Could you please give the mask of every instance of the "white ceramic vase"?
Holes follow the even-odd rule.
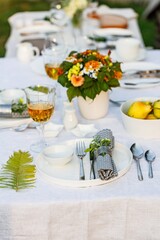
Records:
[[[109,100],[109,93],[107,92],[102,91],[99,95],[98,94],[94,100],[93,100],[89,98],[86,98],[86,101],[82,96],[78,97],[78,105],[81,113],[84,118],[92,120],[93,119],[98,119],[103,117],[107,114],[108,110]]]

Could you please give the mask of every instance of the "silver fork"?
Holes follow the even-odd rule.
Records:
[[[85,180],[85,174],[84,170],[83,159],[86,155],[85,149],[86,149],[84,141],[80,141],[76,143],[76,154],[77,156],[80,160],[80,180]]]

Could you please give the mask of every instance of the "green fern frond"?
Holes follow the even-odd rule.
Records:
[[[35,182],[36,180],[35,176],[36,170],[36,166],[32,164],[33,160],[33,159],[29,152],[22,152],[20,149],[18,152],[14,152],[5,165],[3,165],[2,170],[0,173],[0,188],[10,188],[15,190],[18,191],[22,189],[34,187]]]

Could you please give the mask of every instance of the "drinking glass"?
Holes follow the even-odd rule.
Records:
[[[52,80],[54,80],[53,83],[53,84],[56,89],[56,93],[58,97],[59,93],[59,89],[58,85],[59,85],[57,81],[58,77],[58,72],[59,66],[61,63],[65,58],[67,54],[67,46],[57,42],[54,37],[52,39],[51,37],[47,39],[46,44],[43,51],[42,52],[44,63],[46,73],[48,77]]]
[[[34,121],[39,123],[40,141],[31,145],[31,150],[35,152],[40,152],[48,145],[45,141],[44,134],[44,125],[49,121],[51,117],[54,112],[55,106],[55,89],[53,86],[47,85],[39,86],[41,85],[34,85],[36,86],[31,86],[25,89],[26,94],[28,111],[29,115]]]

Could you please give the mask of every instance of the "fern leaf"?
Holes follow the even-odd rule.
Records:
[[[36,166],[32,164],[33,160],[29,152],[22,152],[20,149],[18,152],[14,152],[5,165],[4,164],[0,173],[0,188],[10,188],[15,190],[18,191],[21,189],[29,188],[34,187],[35,182],[36,180],[35,176],[36,170]]]

